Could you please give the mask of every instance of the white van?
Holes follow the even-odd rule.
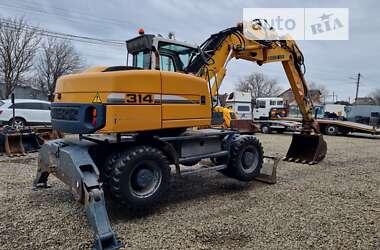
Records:
[[[270,119],[270,113],[273,108],[275,108],[284,109],[285,107],[284,103],[283,98],[275,97],[267,97],[263,98],[257,98],[256,101],[255,106],[253,110],[253,115],[254,119]]]

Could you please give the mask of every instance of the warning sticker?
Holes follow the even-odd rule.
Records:
[[[92,101],[92,103],[102,103],[102,101],[98,92],[97,92],[95,96]]]

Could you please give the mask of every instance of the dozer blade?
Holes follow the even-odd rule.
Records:
[[[324,140],[322,135],[313,135],[297,134],[293,134],[292,142],[286,156],[284,160],[289,161],[293,161],[299,163],[310,164],[316,164],[325,158],[327,150],[327,145]]]
[[[266,183],[270,184],[274,184],[277,183],[277,170],[278,164],[281,160],[281,158],[279,157],[264,156],[264,160],[262,168],[261,167],[260,173],[256,178],[255,176],[255,180]]]
[[[25,155],[25,150],[22,141],[22,137],[21,133],[16,133],[12,134],[5,134],[5,140],[4,145],[6,153],[9,156],[14,156]]]

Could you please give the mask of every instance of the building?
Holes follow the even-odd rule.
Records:
[[[376,105],[376,101],[373,98],[369,97],[358,97],[353,104],[354,105]]]
[[[299,110],[298,105],[295,99],[292,91],[291,88],[289,88],[277,96],[283,98],[285,105],[288,106],[289,110],[289,116],[298,117],[302,116],[301,115]],[[318,107],[322,107],[323,105],[321,101],[321,91],[317,89],[312,89],[308,91],[315,108],[318,108],[317,110],[319,111],[323,110]]]
[[[29,86],[17,86],[14,91],[15,97],[17,99],[31,99],[48,100],[48,94],[36,88]],[[0,95],[2,98],[4,91],[5,93],[5,87],[3,83],[0,83]]]
[[[283,98],[284,102],[288,105],[297,105],[292,91],[291,88],[289,88],[277,96]],[[316,89],[311,89],[310,91],[309,89],[309,94],[315,106],[320,106],[322,105],[321,100],[321,94],[320,90]]]

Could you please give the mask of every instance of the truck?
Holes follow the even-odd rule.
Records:
[[[242,92],[236,91],[235,92],[231,92],[227,97],[226,102],[226,107],[236,114],[236,119],[241,120],[253,120],[252,101],[251,94],[246,92]]]
[[[316,119],[318,122],[322,133],[329,135],[347,135],[350,133],[360,133],[378,135],[380,128],[380,110],[379,106],[371,105],[350,105],[324,104],[326,105],[314,108],[314,112]],[[286,122],[292,121],[297,122],[301,122],[303,119],[294,113],[280,119],[274,118]]]
[[[349,121],[334,119],[319,118],[315,120],[317,120],[320,127],[321,133],[332,136],[342,135],[346,136],[350,133],[361,133],[375,135],[380,135],[380,126],[373,126],[365,124]],[[284,117],[282,118],[273,118],[279,121],[288,122],[301,122],[303,118],[291,117]]]
[[[258,97],[260,98],[256,98],[255,104],[253,110],[253,118],[256,120],[268,120],[272,117],[277,116],[275,117],[279,116],[281,117],[286,116],[287,112],[287,110],[284,104],[284,102],[283,98],[279,97]]]
[[[273,132],[282,133],[287,131],[292,132],[300,131],[302,123],[295,121],[291,121],[273,120],[272,117],[286,117],[287,113],[287,109],[282,98],[276,97],[263,97],[257,98],[253,103],[250,93],[242,92],[233,92],[228,95],[226,102],[226,107],[235,113],[239,120],[248,120],[252,122],[251,126],[246,125],[246,130],[241,130],[247,132],[250,128],[252,133],[256,132],[257,130],[267,134]],[[238,121],[241,123],[244,121]]]

